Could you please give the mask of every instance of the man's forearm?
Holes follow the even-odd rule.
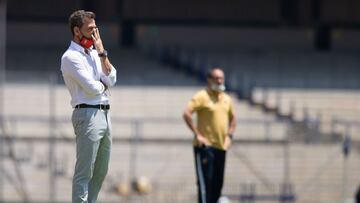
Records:
[[[228,134],[233,134],[235,131],[236,125],[236,121],[235,117],[232,117],[230,121],[228,132]]]
[[[194,124],[193,123],[192,119],[187,117],[184,117],[186,123],[190,130],[195,134],[197,134],[197,130]]]
[[[199,134],[198,133],[198,131],[195,125],[194,125],[192,117],[191,118],[191,113],[190,113],[186,111],[185,111],[183,115],[183,117],[186,123],[189,128],[194,134],[195,135]]]
[[[101,64],[103,73],[107,76],[111,73],[112,67],[112,66],[108,58],[106,57],[102,58],[101,59]]]

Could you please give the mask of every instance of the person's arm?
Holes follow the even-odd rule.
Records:
[[[115,85],[117,79],[116,76],[117,78],[116,74],[116,70],[113,66],[112,69],[111,73],[107,76],[102,74],[100,75],[101,79],[101,80],[103,83],[104,84],[108,87],[111,87]]]
[[[107,52],[104,48],[99,32],[98,28],[96,28],[92,36],[96,50],[99,56],[101,65],[102,73],[101,75],[100,73],[101,81],[106,89],[110,87],[115,85],[116,81],[116,70],[110,62],[108,56],[107,57]]]
[[[92,36],[96,50],[98,53],[100,57],[101,62],[102,72],[107,76],[109,76],[115,69],[111,63],[110,62],[108,57],[107,56],[107,52],[104,48],[103,43],[100,36],[98,27],[96,28]]]
[[[109,60],[110,59],[106,56],[101,56],[103,57],[100,57],[102,69],[103,73],[107,76],[109,76],[113,69],[113,67]],[[101,52],[98,51],[98,53],[102,53],[103,55],[104,51],[104,50]]]
[[[224,146],[225,150],[229,149],[232,143],[233,139],[233,133],[235,132],[236,124],[236,120],[234,114],[231,118],[230,116],[229,124],[228,133],[226,137],[225,136]]]
[[[229,126],[228,133],[229,135],[233,135],[235,131],[236,127],[236,120],[235,115],[233,115],[230,117]]]
[[[94,80],[94,79],[86,69],[76,55],[67,55],[62,58],[61,65],[61,69],[63,73],[64,77],[68,77],[77,82],[86,93],[90,95],[98,95],[102,94],[105,90],[106,88],[104,84],[102,82]]]
[[[229,149],[232,143],[233,139],[233,135],[235,131],[236,127],[236,120],[234,108],[232,101],[231,102],[230,104],[229,119],[228,133],[226,137],[225,136],[224,147],[226,150]]]
[[[189,128],[193,133],[197,140],[201,143],[206,146],[209,146],[210,144],[209,140],[199,132],[194,123],[192,117],[193,111],[188,107],[184,110],[183,117],[186,123]]]

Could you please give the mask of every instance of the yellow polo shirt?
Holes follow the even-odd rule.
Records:
[[[188,104],[188,108],[197,113],[197,129],[210,141],[212,146],[219,149],[225,150],[224,145],[225,138],[228,134],[229,120],[234,116],[234,110],[232,101],[230,96],[223,92],[217,98],[215,94],[208,90],[201,90],[195,94]],[[194,139],[193,144],[195,146],[199,146],[198,140]]]

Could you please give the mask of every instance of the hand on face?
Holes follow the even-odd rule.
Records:
[[[77,35],[80,42],[84,38],[91,41],[95,47],[98,53],[102,53],[104,50],[104,49],[101,38],[100,37],[99,31],[97,27],[94,19],[86,18],[85,17],[84,23],[81,28],[78,28]],[[89,48],[90,47],[86,47],[83,45],[85,48]]]
[[[102,53],[104,50],[103,44],[101,39],[100,37],[99,30],[98,28],[94,28],[94,30],[91,36],[94,41],[94,44],[96,49],[98,53]]]

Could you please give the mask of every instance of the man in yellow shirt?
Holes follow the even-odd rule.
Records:
[[[189,102],[184,112],[183,116],[186,123],[194,135],[194,139],[193,143],[194,147],[195,164],[198,188],[198,203],[216,203],[221,195],[224,173],[226,152],[229,148],[231,144],[236,125],[236,121],[234,113],[233,104],[230,96],[225,93],[224,77],[224,73],[220,68],[216,67],[211,70],[207,75],[207,80],[208,84],[207,88],[196,93]],[[194,112],[197,114],[197,125],[194,124],[192,116]]]

